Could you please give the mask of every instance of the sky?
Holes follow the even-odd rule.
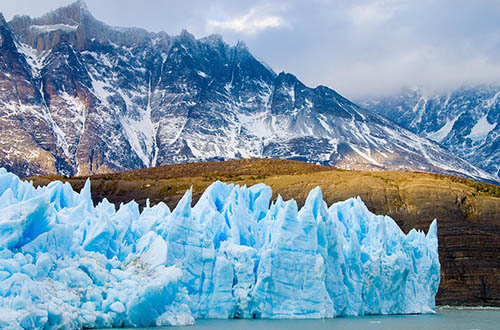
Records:
[[[469,84],[500,82],[500,0],[263,0],[150,0],[146,1],[120,0],[85,0],[94,17],[112,26],[141,27],[154,32],[162,31],[175,36],[184,28],[199,38],[215,33],[220,34],[228,44],[234,44],[240,40],[245,42],[255,57],[264,61],[277,72],[291,72],[308,86],[326,85],[354,101],[398,92],[404,87],[421,87],[429,91],[443,91]],[[8,21],[17,13],[36,17],[74,1],[56,0],[18,0],[2,2],[0,9]]]

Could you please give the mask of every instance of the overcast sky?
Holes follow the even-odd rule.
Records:
[[[286,1],[270,0],[217,0],[213,1],[197,0],[150,0],[146,1],[120,0],[86,0],[88,8],[97,19],[114,26],[137,26],[152,31],[163,31],[173,35],[185,28],[199,38],[214,33],[221,34],[230,45],[242,39],[257,58],[262,59],[277,72],[284,71],[292,73],[309,86],[326,85],[348,97],[358,100],[368,96],[392,93],[404,86],[423,86],[429,89],[449,89],[465,84],[485,82],[500,82],[500,0],[290,0]],[[3,2],[0,8],[8,21],[16,14],[27,14],[35,17],[74,1],[56,0],[17,0]]]

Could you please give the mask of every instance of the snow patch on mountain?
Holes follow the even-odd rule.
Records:
[[[447,120],[446,124],[441,127],[438,131],[427,134],[427,137],[432,140],[438,142],[440,142],[446,138],[451,131],[453,127],[453,126],[459,117],[459,116],[454,117],[456,118],[450,119],[452,120],[448,119]]]
[[[61,30],[65,32],[70,32],[75,31],[78,27],[78,25],[58,24],[52,24],[50,25],[32,25],[30,28],[35,30],[40,33],[46,33]]]
[[[491,131],[496,127],[497,123],[491,124],[489,123],[487,119],[487,115],[484,115],[484,116],[480,118],[472,128],[470,133],[465,138],[469,138],[474,141],[484,140]]]

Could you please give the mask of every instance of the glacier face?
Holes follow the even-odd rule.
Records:
[[[434,299],[440,281],[436,221],[432,223],[427,234],[412,229],[406,236],[390,217],[371,214],[358,197],[326,207],[320,188],[311,191],[303,207],[299,210],[295,201],[285,201],[280,197],[270,203],[272,195],[270,187],[260,184],[248,188],[216,182],[209,186],[195,206],[191,208],[191,190],[187,191],[172,212],[163,202],[151,207],[147,205],[141,213],[136,202],[121,205],[118,210],[105,199],[95,207],[91,199],[89,180],[80,193],[74,192],[68,183],[53,182],[47,186],[36,188],[4,169],[0,171],[0,327],[16,329],[179,325],[193,323],[195,318],[328,318],[345,315],[420,313],[432,312],[435,307]]]

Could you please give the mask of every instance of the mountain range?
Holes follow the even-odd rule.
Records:
[[[246,158],[281,158],[301,160],[349,169],[388,169],[425,171],[463,175],[481,180],[496,181],[498,177],[463,159],[435,142],[399,125],[376,112],[356,105],[326,86],[308,87],[292,74],[275,72],[264,63],[256,59],[242,41],[231,47],[216,34],[198,40],[186,30],[176,37],[162,32],[154,33],[138,28],[112,27],[94,18],[83,2],[78,1],[37,18],[17,15],[8,23],[0,16],[0,165],[21,176],[59,174],[71,176],[111,172],[184,162]]]
[[[391,118],[402,126],[420,135],[428,138],[438,143],[446,149],[466,160],[481,167],[495,177],[496,181],[500,181],[500,81],[497,83],[467,86],[450,91],[429,93],[423,88],[407,88],[398,94],[363,101],[359,103],[366,108]]]

